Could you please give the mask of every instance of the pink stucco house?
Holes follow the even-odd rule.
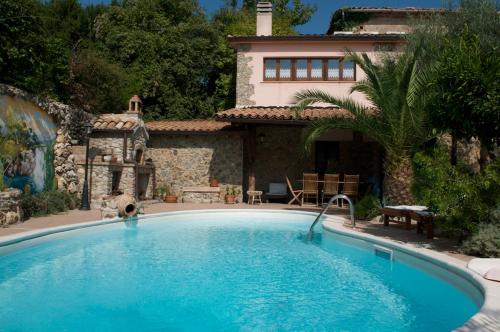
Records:
[[[362,103],[368,103],[361,93],[350,93],[351,85],[365,77],[364,73],[345,57],[347,51],[365,53],[375,59],[383,53],[397,51],[409,29],[407,21],[409,15],[421,15],[434,11],[429,9],[349,8],[338,10],[326,35],[272,36],[272,7],[270,3],[259,2],[257,10],[257,30],[255,36],[229,36],[228,40],[237,53],[237,86],[235,107],[218,113],[215,118],[243,126],[248,134],[245,138],[246,160],[244,172],[244,188],[265,190],[269,182],[282,180],[285,175],[300,179],[302,172],[311,171],[321,174],[327,173],[360,174],[362,181],[376,187],[380,183],[382,174],[381,167],[382,151],[370,138],[349,130],[334,130],[317,140],[309,156],[302,153],[302,138],[308,124],[319,117],[344,116],[346,112],[332,105],[320,105],[295,117],[290,107],[294,104],[294,94],[305,89],[320,89],[341,97],[349,96]],[[357,14],[358,20],[346,32],[334,19],[339,17],[345,18]]]
[[[212,178],[216,178],[220,184],[222,197],[225,187],[237,187],[243,194],[248,190],[268,190],[269,183],[284,182],[286,176],[293,180],[301,179],[304,172],[358,174],[365,185],[360,188],[361,192],[378,187],[382,179],[382,150],[373,140],[359,133],[348,130],[333,130],[317,139],[309,154],[304,152],[303,137],[309,123],[321,117],[340,117],[348,114],[334,105],[318,105],[297,115],[292,109],[295,94],[304,89],[320,89],[339,96],[350,96],[363,103],[367,102],[361,94],[350,94],[350,89],[355,82],[364,79],[364,73],[351,62],[345,59],[346,51],[366,53],[375,59],[385,52],[395,52],[404,41],[404,35],[410,31],[407,22],[409,16],[424,15],[435,10],[408,8],[345,8],[334,13],[330,27],[325,27],[327,34],[315,35],[272,36],[272,5],[268,2],[259,2],[257,10],[256,34],[252,36],[228,36],[229,43],[236,51],[237,65],[236,103],[234,107],[215,114],[214,119],[187,121],[155,121],[146,123],[145,127],[148,137],[144,151],[144,159],[155,169],[150,178],[153,190],[141,192],[140,187],[149,188],[147,184],[136,183],[135,194],[153,193],[158,184],[166,184],[182,198],[214,201],[217,194],[211,189],[204,189]],[[191,189],[185,198],[186,188]],[[116,182],[113,187],[122,188]],[[349,21],[350,16],[357,18]]]

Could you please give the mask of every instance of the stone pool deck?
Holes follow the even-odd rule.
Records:
[[[383,223],[379,222],[379,217],[369,221],[356,221],[356,231],[370,234],[395,241],[434,250],[464,261],[467,261],[474,257],[464,255],[458,252],[458,247],[456,242],[451,240],[437,237],[431,240],[428,239],[423,235],[416,234],[415,224],[411,230],[404,229],[404,225],[392,224],[388,227],[384,227]],[[65,213],[43,217],[32,218],[22,223],[12,225],[6,228],[0,228],[0,237],[24,232],[59,226],[99,220],[101,217],[100,210],[83,211],[73,210]],[[321,208],[313,207],[301,207],[297,205],[292,205],[273,203],[259,205],[237,204],[231,205],[219,203],[209,204],[182,203],[174,204],[170,204],[155,202],[147,202],[144,206],[145,213],[148,214],[177,211],[209,209],[266,209],[291,210],[319,212]],[[328,214],[348,215],[348,209],[341,209],[331,208]]]

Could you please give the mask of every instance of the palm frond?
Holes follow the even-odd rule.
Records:
[[[385,148],[387,152],[394,155],[407,151],[414,145],[419,145],[432,136],[426,111],[428,85],[430,74],[417,60],[415,53],[407,52],[398,56],[384,57],[375,63],[365,54],[358,54],[349,51],[346,58],[356,63],[365,72],[366,78],[353,84],[350,92],[359,92],[365,96],[367,103],[362,103],[349,98],[340,98],[321,90],[304,90],[295,95],[296,108],[297,112],[319,103],[337,106],[348,111],[351,117],[346,118],[328,118],[315,121],[309,128],[306,143],[310,145],[320,135],[326,131],[336,128],[349,128],[369,135]],[[370,104],[377,109],[376,113],[370,108]]]

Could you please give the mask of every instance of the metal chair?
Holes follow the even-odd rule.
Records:
[[[322,197],[321,201],[323,205],[324,201],[325,196],[330,197],[335,195],[338,194],[339,188],[340,175],[338,174],[325,174],[324,177],[324,186],[322,192]]]
[[[316,198],[316,207],[318,204],[318,174],[316,173],[304,173],[303,176],[303,188],[302,201],[301,205],[304,205],[304,199],[309,197],[312,196]]]

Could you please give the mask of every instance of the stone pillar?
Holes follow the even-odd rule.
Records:
[[[248,190],[256,190],[255,166],[256,154],[256,129],[255,125],[250,125],[248,128],[248,133],[245,141],[247,147],[246,149],[247,155],[246,159],[247,163],[246,165],[248,177]]]
[[[16,223],[22,221],[23,215],[20,205],[21,201],[21,191],[17,189],[8,189],[10,190],[0,192],[0,226],[5,226]]]

